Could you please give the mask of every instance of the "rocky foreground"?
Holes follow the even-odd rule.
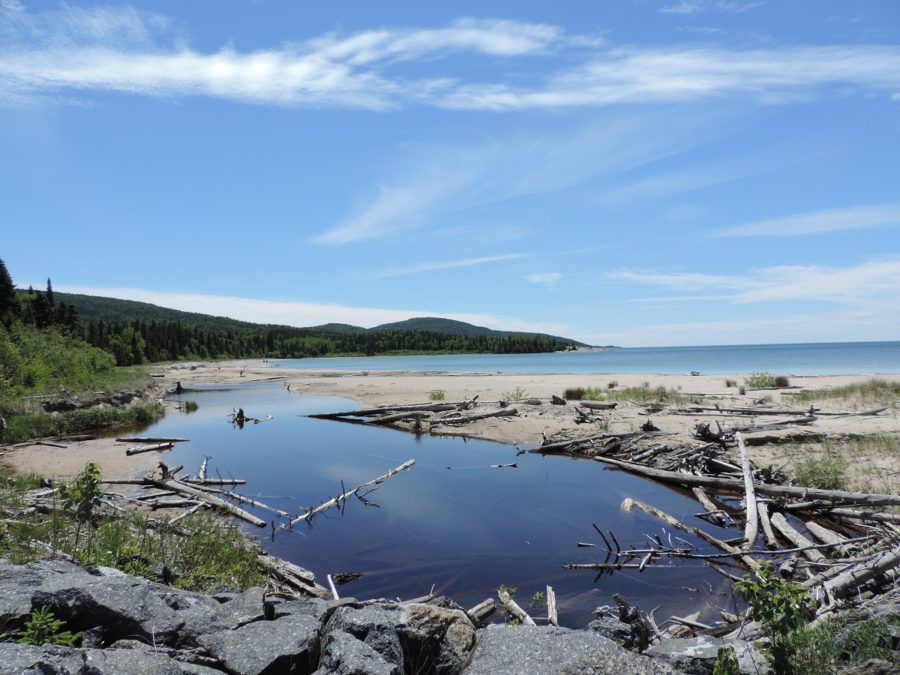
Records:
[[[108,568],[86,568],[62,561],[41,561],[19,566],[0,559],[0,613],[7,626],[24,624],[34,610],[48,606],[70,631],[83,631],[81,648],[0,642],[0,673],[197,674],[227,673],[249,675],[287,673],[400,675],[404,673],[616,673],[620,675],[711,671],[718,645],[705,639],[667,641],[649,651],[656,656],[639,655],[627,649],[630,628],[610,618],[595,622],[582,631],[561,628],[493,625],[478,629],[462,609],[444,597],[421,602],[291,599],[268,596],[262,588],[208,596],[181,590]],[[744,642],[737,645],[744,672],[765,672],[764,659]]]

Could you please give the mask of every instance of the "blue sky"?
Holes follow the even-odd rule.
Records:
[[[305,325],[336,321],[368,326],[415,316],[447,316],[497,328],[548,331],[594,343],[632,346],[899,339],[900,328],[900,2],[884,1],[612,0],[605,2],[227,2],[64,3],[0,1],[0,253],[18,286],[41,285],[51,275],[56,289],[135,299],[249,320]]]

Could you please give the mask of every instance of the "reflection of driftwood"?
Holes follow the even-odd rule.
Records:
[[[211,456],[205,455],[199,468],[197,476],[197,480],[201,481],[205,481],[206,477],[206,471],[210,457]]]
[[[657,508],[635,499],[627,498],[622,503],[621,508],[626,511],[636,508],[663,521],[672,527],[693,535],[713,545],[740,560],[751,569],[757,569],[758,563],[739,549],[717,538],[698,528],[683,523],[672,516]]]
[[[353,489],[335,497],[314,508],[310,509],[291,520],[288,526],[289,528],[301,521],[310,519],[317,514],[330,508],[335,506],[349,497],[357,493],[362,489],[380,483],[402,471],[408,469],[415,464],[415,460],[411,459],[372,480],[362,484]]]
[[[495,417],[506,417],[518,415],[518,409],[513,407],[510,407],[487,413],[472,415],[468,415],[456,417],[445,417],[438,419],[434,419],[430,422],[433,427],[439,425],[450,425],[463,424],[483,419]]]
[[[506,590],[500,589],[498,592],[498,596],[505,607],[517,618],[525,625],[536,626],[536,624],[532,618],[515,602]]]
[[[765,494],[789,497],[818,499],[831,502],[855,503],[882,506],[893,506],[900,505],[900,495],[872,494],[813,488],[756,483],[755,487],[756,491]],[[610,464],[631,472],[668,482],[690,486],[700,486],[741,491],[744,482],[732,479],[695,475],[663,470],[601,456],[595,456],[595,460]]]

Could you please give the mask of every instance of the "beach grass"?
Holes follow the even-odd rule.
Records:
[[[872,378],[862,382],[826,389],[817,389],[794,392],[789,393],[793,400],[799,402],[812,402],[824,400],[838,400],[861,405],[891,405],[900,400],[900,382],[893,382],[877,378]]]
[[[7,427],[3,436],[3,442],[8,443],[22,442],[29,439],[72,434],[107,429],[114,427],[124,427],[148,424],[162,417],[165,413],[165,407],[158,403],[125,406],[85,408],[51,414],[40,412],[32,412],[13,415],[7,418]]]

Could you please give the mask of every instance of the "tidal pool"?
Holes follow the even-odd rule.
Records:
[[[196,473],[204,455],[211,455],[207,475],[247,479],[238,491],[295,515],[339,493],[368,481],[411,458],[417,461],[411,469],[392,477],[366,496],[370,506],[355,498],[289,530],[249,528],[268,551],[313,571],[322,584],[329,573],[362,572],[364,577],[338,588],[342,596],[410,598],[427,594],[431,588],[467,607],[495,594],[499,586],[516,587],[521,604],[550,584],[556,591],[560,624],[581,628],[592,618],[595,607],[613,604],[612,594],[617,591],[646,611],[658,605],[657,620],[703,608],[731,607],[732,601],[726,580],[697,561],[659,561],[665,569],[625,570],[599,576],[593,572],[562,569],[563,563],[604,561],[606,549],[591,523],[614,532],[622,547],[647,548],[649,535],[669,536],[659,521],[640,512],[623,512],[619,505],[626,496],[644,500],[695,526],[717,531],[694,515],[702,510],[696,501],[676,491],[588,460],[517,453],[513,446],[454,437],[417,436],[396,430],[307,418],[310,413],[354,409],[357,404],[344,398],[296,395],[277,383],[231,387],[199,387],[173,398],[197,401],[199,410],[189,414],[173,412],[144,432],[148,435],[186,437],[191,442],[178,444],[163,458],[169,465],[184,464],[186,472]],[[275,417],[270,421],[238,428],[229,423],[229,414],[238,407],[254,418]],[[272,521],[272,513],[255,509],[256,516]],[[598,548],[578,548],[576,542],[597,543]],[[683,534],[704,553],[709,547]],[[519,468],[490,468],[515,462]],[[542,603],[534,614],[545,612]]]

